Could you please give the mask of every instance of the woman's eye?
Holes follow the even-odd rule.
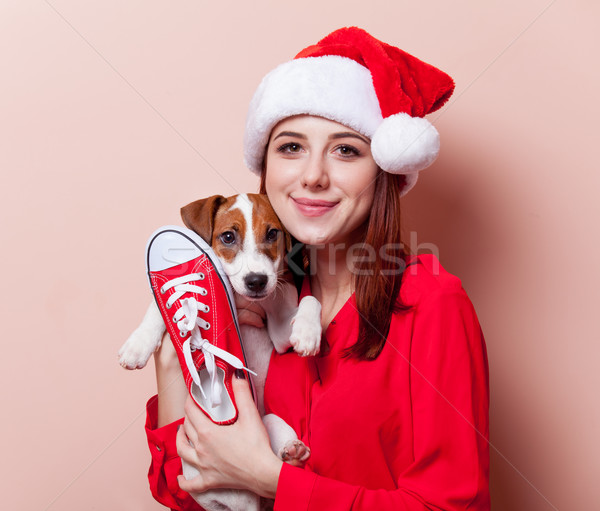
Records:
[[[342,145],[337,147],[337,149],[342,156],[356,156],[360,155],[360,153],[355,147],[348,145]]]
[[[277,240],[279,232],[279,230],[277,229],[272,228],[267,231],[266,237],[267,241],[272,242]]]
[[[225,244],[229,245],[234,243],[236,238],[235,237],[235,233],[231,231],[225,231],[227,232],[223,232],[220,236],[221,241]]]
[[[300,151],[301,149],[301,145],[297,143],[287,143],[282,145],[277,148],[278,152],[291,153],[296,153]]]

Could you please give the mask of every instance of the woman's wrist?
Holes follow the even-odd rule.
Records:
[[[273,457],[268,460],[263,467],[255,471],[254,474],[255,479],[253,491],[263,497],[273,499],[275,498],[279,477],[283,463],[280,459],[273,455]]]

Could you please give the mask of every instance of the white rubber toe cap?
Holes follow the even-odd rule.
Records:
[[[153,233],[150,238],[147,245],[147,269],[152,272],[161,271],[194,259],[202,254],[201,249],[209,253],[212,251],[205,241],[192,231],[186,228],[177,226],[164,226]]]

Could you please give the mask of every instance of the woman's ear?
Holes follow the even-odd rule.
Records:
[[[212,243],[214,220],[216,213],[221,204],[227,200],[221,195],[215,195],[213,196],[195,201],[181,208],[181,216],[183,221],[186,226],[195,232],[205,240],[210,246]]]

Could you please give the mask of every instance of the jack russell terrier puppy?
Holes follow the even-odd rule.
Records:
[[[249,300],[259,302],[266,314],[266,328],[258,328],[247,325],[239,325],[245,349],[247,366],[256,373],[253,382],[257,406],[269,435],[272,449],[283,461],[304,463],[310,455],[310,450],[299,440],[291,427],[274,414],[264,415],[264,387],[272,349],[284,354],[291,346],[301,356],[312,356],[319,352],[321,339],[320,304],[314,297],[306,296],[298,303],[297,291],[285,262],[286,251],[290,249],[291,239],[279,220],[265,195],[255,194],[241,194],[226,198],[219,195],[196,201],[182,208],[181,213],[184,224],[198,234],[209,244],[220,261],[234,291]],[[119,351],[120,363],[125,369],[142,369],[152,354],[160,345],[165,329],[161,314],[153,300],[142,322]],[[192,496],[208,511],[217,510],[246,511],[259,510],[259,497],[253,494],[238,490],[215,490]],[[198,475],[194,469],[183,462],[184,475],[188,480]]]

